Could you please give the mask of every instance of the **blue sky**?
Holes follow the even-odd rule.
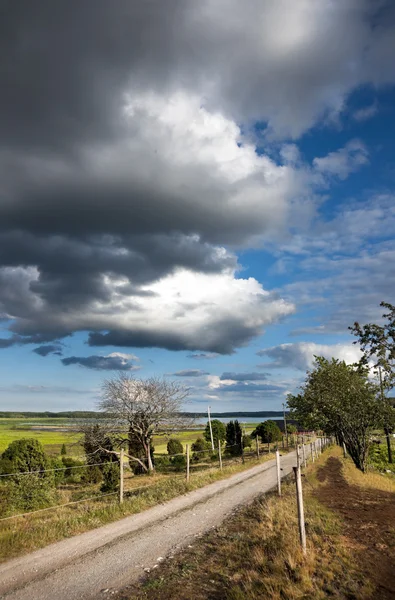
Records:
[[[154,13],[122,0],[110,11],[108,3],[99,1],[94,15],[84,0],[72,12],[66,2],[55,17],[50,3],[39,0],[32,25],[31,3],[21,2],[7,10],[7,29],[15,34],[6,41],[2,88],[10,91],[0,101],[4,121],[0,126],[1,187],[0,204],[0,397],[2,410],[94,410],[103,380],[122,370],[135,377],[167,376],[190,388],[189,410],[269,410],[280,409],[287,393],[296,391],[316,354],[356,361],[360,355],[347,329],[356,320],[363,323],[381,320],[380,301],[394,303],[395,225],[395,8],[392,2],[352,1],[328,3],[278,1],[240,4],[232,0],[183,3],[169,15],[159,2]]]

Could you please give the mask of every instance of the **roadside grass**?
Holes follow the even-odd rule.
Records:
[[[364,474],[360,471],[354,468],[353,464],[350,458],[344,459],[341,450],[338,449],[337,457],[342,461],[343,469],[343,473],[345,478],[349,484],[365,488],[380,490],[386,492],[395,492],[395,473],[383,473],[371,470]]]
[[[62,508],[56,508],[21,517],[0,521],[0,562],[29,552],[65,538],[75,535],[139,512],[180,495],[250,468],[274,458],[274,454],[265,454],[258,459],[251,456],[243,465],[240,459],[224,466],[221,472],[217,466],[209,466],[204,472],[192,473],[190,483],[186,482],[184,472],[176,476],[168,476],[159,474],[128,478],[125,482],[126,497],[122,506],[118,503],[115,495]],[[84,489],[84,496],[97,494],[97,486]],[[69,497],[64,490],[60,503],[68,501]]]
[[[341,519],[314,497],[314,490],[321,484],[315,475],[318,468],[324,464],[329,456],[338,454],[335,448],[325,452],[314,465],[308,466],[304,479],[304,490],[307,543],[307,556],[302,556],[299,541],[294,482],[290,481],[284,485],[281,500],[273,493],[265,496],[240,511],[216,530],[204,536],[191,547],[163,563],[148,575],[142,583],[125,589],[117,596],[117,600],[207,600],[289,600],[321,600],[327,598],[335,598],[345,600],[366,600],[372,597],[373,587],[362,572],[344,542]]]

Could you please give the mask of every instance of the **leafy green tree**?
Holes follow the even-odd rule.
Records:
[[[67,452],[66,446],[63,442],[61,449],[61,455],[64,456],[68,453]]]
[[[214,446],[216,450],[218,447],[218,441],[223,442],[226,437],[226,428],[224,423],[217,419],[211,420],[211,424],[213,436]],[[211,443],[211,439],[209,423],[208,422],[204,431],[204,437],[207,441]]]
[[[169,455],[183,454],[184,450],[183,445],[179,439],[175,438],[170,438],[167,444],[167,451]]]
[[[395,425],[395,412],[390,401],[387,397],[388,391],[394,387],[395,383],[395,306],[384,302],[379,305],[389,311],[382,315],[385,321],[383,325],[378,325],[372,323],[361,325],[356,321],[353,326],[348,328],[358,339],[355,343],[359,343],[361,349],[363,353],[363,363],[368,364],[369,360],[373,360],[379,382],[380,396],[383,406],[382,414],[383,420],[382,425],[386,434],[388,458],[389,463],[393,463],[390,434],[394,431]]]
[[[256,428],[251,435],[254,437],[260,436],[262,442],[268,444],[279,441],[281,440],[282,436],[281,430],[275,422],[271,420],[267,420],[259,424]]]
[[[360,365],[348,365],[343,361],[334,359],[328,360],[322,357],[315,357],[314,368],[307,373],[306,383],[302,387],[302,394],[288,396],[287,403],[293,417],[305,428],[321,429],[329,435],[334,435],[339,443],[345,443],[348,452],[358,469],[366,471],[368,453],[371,433],[381,420],[382,403],[377,400],[377,386],[368,380],[368,369]]]
[[[238,420],[233,421],[229,421],[226,427],[226,452],[233,456],[240,456],[242,453],[242,430]]]

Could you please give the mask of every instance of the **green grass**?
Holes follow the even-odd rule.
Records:
[[[74,453],[73,450],[81,436],[75,432],[59,431],[40,431],[32,429],[32,427],[70,427],[70,420],[66,419],[29,419],[24,418],[20,419],[0,419],[0,454],[14,441],[24,438],[33,438],[38,440],[45,446],[47,451],[51,454],[59,453],[63,442],[69,447],[70,453]]]

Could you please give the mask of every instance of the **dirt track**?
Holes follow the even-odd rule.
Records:
[[[349,485],[343,476],[341,470],[341,463],[337,458],[331,457],[324,466],[318,470],[318,479],[326,484],[318,489],[316,493],[318,499],[330,508],[341,515],[344,525],[344,531],[345,541],[352,550],[363,570],[377,587],[371,600],[395,600],[395,509],[394,494],[378,490]]]
[[[0,565],[0,596],[9,600],[88,600],[111,596],[111,591],[137,580],[144,574],[144,569],[151,568],[167,556],[190,543],[199,535],[220,523],[239,506],[251,500],[260,493],[270,491],[276,484],[275,460],[272,460],[226,479],[189,493],[148,510],[70,539],[64,540],[28,555]],[[295,452],[282,458],[283,476],[290,473],[295,463]]]

